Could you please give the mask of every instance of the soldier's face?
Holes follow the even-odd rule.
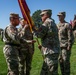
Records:
[[[20,21],[19,18],[10,18],[10,23],[11,21],[12,25],[16,25],[15,26],[19,25]]]
[[[20,22],[22,26],[24,26],[28,23],[26,21],[22,20]]]
[[[60,21],[64,20],[64,16],[62,15],[60,15],[58,16],[59,20]]]
[[[19,25],[20,21],[19,19],[20,18],[16,19],[16,25]]]
[[[46,14],[42,14],[44,15],[41,15],[42,22],[43,22],[47,19],[48,15]]]

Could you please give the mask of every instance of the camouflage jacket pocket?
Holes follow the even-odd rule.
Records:
[[[3,50],[5,56],[16,56],[18,54],[18,50],[17,50],[13,47],[6,45]]]

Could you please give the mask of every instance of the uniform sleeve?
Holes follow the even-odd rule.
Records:
[[[68,46],[71,47],[72,41],[72,28],[70,24],[67,24],[67,28],[68,40]]]
[[[21,38],[22,33],[17,32],[13,27],[8,27],[6,31],[8,35],[13,42],[17,44],[20,44],[22,42],[27,42]]]
[[[24,28],[19,28],[18,30],[18,34],[21,38],[22,37],[25,35],[26,31],[26,29]]]
[[[48,35],[52,37],[56,37],[54,36],[57,35],[57,31],[58,32],[56,24],[52,21],[48,24],[49,31],[48,29]]]
[[[21,39],[22,37],[24,42],[25,40],[28,44],[29,43],[33,40],[31,39],[32,40],[27,40],[23,38],[25,36],[27,30],[24,28],[19,28],[18,31],[19,33],[18,34],[20,37]],[[29,32],[28,35],[30,35]],[[29,30],[30,30],[30,29],[29,28]],[[31,34],[32,34],[32,33],[31,32]],[[26,34],[26,36],[27,36],[27,35]]]
[[[41,38],[45,37],[48,30],[49,29],[45,26],[41,26],[36,33],[36,36],[40,38]]]

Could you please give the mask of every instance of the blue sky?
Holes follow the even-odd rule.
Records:
[[[67,12],[66,13],[66,17],[65,20],[69,22],[71,21],[69,20],[73,20],[74,16],[75,13],[76,15],[76,0],[26,0],[26,1],[31,12],[30,16],[31,15],[35,12],[35,11],[41,9],[39,10],[47,9],[51,9],[53,14],[52,13],[52,18],[56,20],[55,21],[56,23],[60,22],[58,21],[58,17],[57,16],[58,12],[63,11]],[[9,14],[12,12],[18,13],[22,18],[22,15],[18,4],[18,0],[0,0],[0,28],[4,28],[3,29],[9,24]]]

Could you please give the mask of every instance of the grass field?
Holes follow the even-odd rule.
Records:
[[[33,58],[32,64],[31,75],[40,75],[40,71],[42,66],[42,62],[43,62],[42,56],[39,49],[38,48],[36,43],[35,45],[35,52]],[[4,43],[0,41],[0,75],[7,75],[7,67],[5,59],[3,53],[2,48],[3,50]],[[71,63],[71,75],[76,75],[76,44],[75,42],[72,48],[71,61],[70,59]],[[59,71],[59,75],[61,75],[60,72],[60,68]]]

